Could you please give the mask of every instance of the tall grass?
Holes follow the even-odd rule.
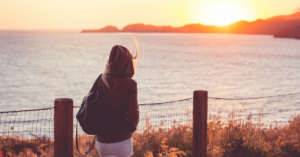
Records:
[[[261,111],[259,118],[253,121],[251,113],[248,116],[246,120],[234,120],[237,119],[241,119],[241,117],[237,117],[233,111],[229,116],[228,120],[223,122],[221,118],[209,118],[208,122],[207,131],[208,142],[207,147],[207,153],[208,157],[300,157],[300,115],[293,115],[285,125],[281,125],[275,122],[266,127],[261,120],[263,114]],[[184,156],[188,157],[192,156],[192,123],[188,123],[183,125],[174,124],[170,129],[166,130],[152,127],[150,122],[147,122],[148,126],[143,132],[134,134],[134,148],[135,156],[161,156],[165,151],[167,145],[170,153],[172,149],[176,148],[177,152],[177,156]]]
[[[12,137],[4,135],[0,137],[0,146],[1,156],[9,157],[18,156],[43,156],[50,157],[54,156],[53,151],[53,141],[50,140],[46,137],[37,137],[33,140],[24,138],[25,137],[20,136],[16,136]]]
[[[229,115],[229,120],[223,122],[221,118],[209,118],[208,123],[207,134],[208,138],[207,151],[209,157],[300,157],[300,115],[293,115],[285,125],[281,125],[275,122],[270,125],[266,126],[259,120],[252,120],[252,116],[250,113],[246,120],[236,120],[234,112]],[[144,128],[133,135],[133,145],[134,157],[152,157],[161,156],[192,157],[192,121],[182,125],[181,124],[175,123],[168,129],[158,126],[153,126],[149,118],[146,118],[146,124]],[[33,156],[53,156],[53,142],[41,138],[35,141],[35,143],[25,141],[21,142],[20,137],[0,137],[0,150],[4,152],[9,156],[31,156],[30,153]],[[91,144],[93,137],[84,135],[80,135],[80,150],[87,150]],[[88,156],[99,156],[95,148]],[[75,138],[74,140],[74,156],[81,156],[77,151],[75,145]]]

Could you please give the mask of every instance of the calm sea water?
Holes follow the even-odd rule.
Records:
[[[291,39],[276,39],[271,36],[251,35],[207,34],[132,34],[138,39],[140,48],[140,56],[137,62],[137,72],[134,78],[138,84],[138,97],[139,103],[147,103],[171,101],[192,97],[193,90],[208,90],[209,96],[231,98],[246,98],[286,94],[300,92],[300,41]],[[129,34],[124,33],[104,34],[92,34],[43,32],[0,32],[0,111],[4,111],[52,107],[56,98],[72,98],[76,106],[80,105],[82,99],[88,92],[94,81],[103,70],[112,46],[119,44],[131,47],[135,54],[135,45]]]

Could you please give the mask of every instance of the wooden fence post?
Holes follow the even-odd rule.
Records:
[[[197,90],[199,91],[194,91],[193,96],[193,157],[207,157],[207,108],[208,92],[206,91]]]
[[[55,99],[54,107],[55,105],[54,114],[54,157],[72,157],[73,155],[73,100],[68,98],[58,98],[60,99]]]

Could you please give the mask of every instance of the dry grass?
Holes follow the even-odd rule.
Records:
[[[22,137],[16,136],[12,137],[8,137],[4,135],[0,137],[0,146],[1,156],[6,156],[10,157],[17,156],[39,156],[50,157],[54,156],[53,151],[53,141],[52,141],[45,137],[37,137],[33,140],[30,140]]]
[[[281,125],[274,123],[267,127],[261,122],[262,112],[257,121],[251,120],[252,115],[250,113],[246,120],[233,120],[236,119],[240,119],[240,117],[236,117],[234,112],[229,115],[229,121],[222,121],[218,118],[209,118],[207,132],[208,139],[207,152],[209,157],[300,157],[300,115],[295,115],[291,117],[287,124]],[[170,130],[164,130],[160,128],[153,128],[149,122],[148,128],[145,128],[145,131],[141,133],[135,133],[134,138],[134,148],[135,156],[161,156],[165,150],[165,146],[168,146],[170,156],[170,152],[176,148],[176,151],[184,152],[175,156],[183,156],[192,157],[192,122],[184,125],[178,125],[174,124]]]
[[[288,124],[281,126],[275,123],[267,127],[265,127],[259,119],[255,125],[253,123],[251,120],[251,115],[250,113],[246,121],[238,121],[233,119],[226,122],[222,122],[218,119],[210,119],[208,126],[208,156],[219,157],[236,157],[240,156],[247,157],[300,157],[300,149],[299,145],[300,139],[300,115],[293,116],[288,123]],[[234,117],[234,112],[229,116]]]
[[[265,127],[259,120],[254,126],[254,122],[251,118],[251,114],[249,115],[247,120],[241,121],[234,120],[234,113],[229,115],[233,118],[227,121],[222,121],[217,118],[210,118],[208,121],[208,140],[207,151],[209,157],[292,157],[300,157],[300,115],[295,115],[284,125],[280,125],[275,123],[267,127]],[[134,157],[171,156],[181,156],[192,157],[192,122],[183,125],[175,124],[170,129],[164,129],[161,127],[153,127],[149,119],[143,131],[136,132],[133,137],[134,151]],[[34,156],[53,156],[53,142],[48,140],[38,139],[34,143],[25,141],[21,142],[19,137],[10,138],[6,137],[6,138],[1,137],[0,150],[7,152],[7,155],[14,156],[28,156],[29,151]],[[80,136],[80,149],[87,150],[91,144],[93,137],[89,136]],[[95,148],[86,156],[99,156]],[[74,156],[81,156],[77,151],[75,145],[75,138],[74,140]]]

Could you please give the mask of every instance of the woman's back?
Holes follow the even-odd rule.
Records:
[[[132,78],[135,72],[133,59],[135,59],[137,55],[133,57],[129,50],[123,46],[117,45],[112,48],[105,70],[94,89],[92,91],[98,90],[102,93],[104,98],[99,105],[109,105],[105,107],[107,107],[109,112],[105,112],[111,116],[105,121],[109,121],[108,122],[105,129],[97,134],[97,141],[96,143],[97,149],[101,157],[127,157],[132,155],[132,133],[136,130],[139,119],[139,111],[137,99],[137,84]]]
[[[128,77],[119,77],[109,76],[107,79],[109,83],[110,89],[108,92],[105,85],[101,82],[101,78],[98,83],[98,88],[93,90],[104,90],[105,97],[104,101],[113,106],[115,110],[118,110],[119,115],[115,115],[117,119],[125,120],[125,124],[122,124],[119,129],[116,129],[106,133],[97,134],[97,141],[104,143],[112,143],[122,141],[132,137],[132,134],[136,129],[139,119],[139,112],[137,98],[137,83],[132,79]]]

